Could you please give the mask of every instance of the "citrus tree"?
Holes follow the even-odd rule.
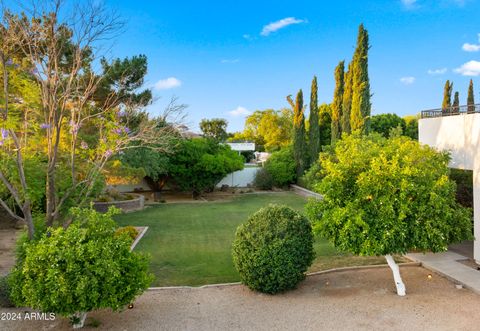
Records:
[[[330,240],[337,248],[358,255],[376,256],[384,255],[393,272],[398,294],[405,295],[405,287],[392,254],[404,254],[411,250],[436,252],[445,251],[450,243],[461,241],[472,237],[472,222],[470,210],[459,205],[455,199],[455,184],[449,179],[448,154],[440,153],[429,147],[405,137],[387,139],[375,134],[364,137],[356,135],[349,136],[338,142],[332,152],[321,154],[318,181],[311,186],[324,197],[322,201],[313,200],[308,203],[307,209],[309,217],[314,223],[314,230]]]

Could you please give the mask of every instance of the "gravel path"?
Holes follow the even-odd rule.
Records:
[[[115,314],[107,310],[90,313],[86,323],[91,323],[92,318],[101,323],[97,328],[87,327],[86,330],[409,330],[480,330],[480,296],[466,289],[456,289],[455,284],[434,274],[432,279],[427,278],[429,271],[420,267],[402,267],[401,271],[407,287],[407,297],[398,297],[394,291],[394,286],[390,270],[385,268],[337,272],[307,277],[296,290],[273,296],[255,293],[240,285],[220,287],[154,290],[149,291],[137,299],[134,309]],[[0,322],[1,330],[70,330],[68,323],[65,319],[58,319],[53,322]]]

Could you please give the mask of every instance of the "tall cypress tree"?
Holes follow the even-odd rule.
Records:
[[[450,112],[452,104],[451,103],[451,97],[453,86],[453,81],[451,84],[449,80],[447,80],[444,87],[443,99],[442,106],[442,111],[443,113],[447,113]]]
[[[457,90],[454,95],[454,100],[452,105],[452,109],[453,113],[459,113],[459,93]]]
[[[350,121],[351,108],[352,98],[353,76],[352,72],[352,62],[350,62],[348,66],[348,71],[344,75],[344,90],[342,104],[342,108],[341,129],[342,133],[351,134]]]
[[[473,83],[472,79],[471,79],[469,84],[467,100],[467,112],[475,112],[475,108],[474,104],[475,104],[474,98]]]
[[[317,160],[320,149],[320,137],[319,116],[318,99],[317,94],[318,90],[317,83],[317,78],[318,77],[314,76],[311,85],[310,105],[309,122],[309,165],[313,164]]]
[[[353,88],[350,121],[351,131],[360,130],[361,132],[368,133],[369,129],[369,120],[371,111],[370,92],[370,87],[368,71],[368,51],[370,47],[368,33],[362,23],[359,28],[356,47],[353,60]]]
[[[306,132],[305,131],[304,108],[303,105],[303,93],[301,88],[297,94],[295,103],[292,101],[291,96],[287,96],[287,100],[293,108],[294,112],[293,118],[294,130],[293,138],[294,158],[296,170],[297,179],[303,175],[305,169],[307,156],[307,151],[305,137]]]
[[[340,123],[342,116],[342,108],[344,89],[344,61],[340,61],[335,70],[335,87],[333,100],[332,105],[331,128],[331,142],[333,143],[337,140],[341,138],[341,123]]]

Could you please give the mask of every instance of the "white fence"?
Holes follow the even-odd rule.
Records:
[[[253,183],[256,174],[262,167],[247,167],[247,165],[244,169],[230,173],[217,184],[216,187],[220,187],[223,185],[227,185],[231,187],[246,187]]]

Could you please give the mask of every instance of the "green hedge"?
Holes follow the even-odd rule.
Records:
[[[289,207],[281,205],[269,205],[253,214],[245,223],[238,227],[233,245],[233,260],[243,283],[253,290],[272,294],[294,288],[304,277],[307,270],[313,261],[315,254],[313,248],[313,236],[310,222],[303,216]]]

